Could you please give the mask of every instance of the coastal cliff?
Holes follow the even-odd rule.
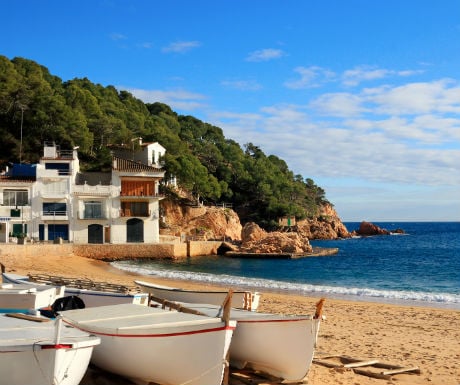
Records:
[[[230,208],[206,206],[193,206],[166,199],[161,202],[162,213],[160,234],[179,237],[184,236],[204,240],[221,240],[225,239],[240,243],[242,240],[242,233],[243,227],[236,212]],[[300,238],[310,239],[328,239],[347,238],[351,236],[347,229],[338,216],[331,204],[323,205],[319,216],[315,218],[298,221],[296,225],[288,230],[297,233]]]

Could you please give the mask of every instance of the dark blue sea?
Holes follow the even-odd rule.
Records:
[[[179,261],[162,260],[136,261],[125,261],[112,263],[117,268],[136,272],[144,275],[183,280],[192,280],[226,286],[243,287],[265,291],[287,292],[312,296],[322,296],[333,298],[414,305],[431,306],[460,309],[460,222],[409,222],[385,223],[373,222],[386,230],[403,229],[406,233],[328,241],[311,241],[312,246],[339,248],[339,253],[331,256],[313,257],[286,260],[266,259],[237,259],[220,256],[209,256],[189,258]],[[359,223],[344,223],[349,231],[359,228]]]

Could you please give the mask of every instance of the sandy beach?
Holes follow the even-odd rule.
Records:
[[[349,356],[362,359],[378,359],[379,361],[404,366],[419,366],[421,374],[398,374],[393,376],[391,380],[371,378],[354,372],[350,369],[339,369],[313,364],[307,378],[307,384],[317,385],[418,384],[460,385],[460,311],[421,307],[400,306],[375,303],[342,301],[327,298],[323,309],[326,320],[322,323],[318,341],[317,356]],[[40,273],[86,278],[96,280],[131,285],[139,276],[117,270],[104,262],[73,256],[63,256],[17,257],[0,254],[0,262],[6,266],[7,271],[19,274]],[[259,311],[278,313],[301,314],[313,313],[318,298],[270,293],[263,293]],[[143,277],[143,280],[183,287],[203,287],[203,285],[190,282],[174,282]]]

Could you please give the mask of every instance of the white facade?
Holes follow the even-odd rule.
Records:
[[[52,241],[61,240],[78,243],[159,243],[159,202],[162,198],[159,194],[158,188],[164,174],[159,165],[159,160],[164,154],[164,148],[156,143],[143,155],[150,153],[151,161],[145,156],[146,162],[114,157],[112,173],[80,173],[77,150],[62,151],[55,144],[45,144],[43,156],[36,166],[34,178],[22,178],[12,175],[5,175],[0,178],[0,242],[8,242],[14,239],[13,235],[23,229],[28,239],[36,241]],[[143,149],[150,146],[140,146]]]

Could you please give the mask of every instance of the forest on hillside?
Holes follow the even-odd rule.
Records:
[[[144,142],[158,142],[167,149],[163,166],[167,175],[175,175],[180,186],[191,193],[194,199],[207,203],[231,203],[243,222],[254,221],[266,229],[275,228],[279,217],[293,214],[298,219],[318,216],[320,206],[327,202],[324,190],[315,184],[313,180],[293,173],[284,160],[274,155],[266,155],[256,144],[247,143],[242,146],[234,140],[225,138],[222,129],[190,116],[179,115],[164,103],[144,103],[126,91],[93,83],[87,78],[64,81],[50,73],[47,68],[33,61],[18,57],[11,60],[0,55],[0,169],[10,162],[34,163],[38,161],[45,141],[54,141],[63,149],[70,149],[78,145],[82,169],[88,171],[109,170],[111,157],[107,145],[118,144],[133,144],[132,138],[142,137]]]

